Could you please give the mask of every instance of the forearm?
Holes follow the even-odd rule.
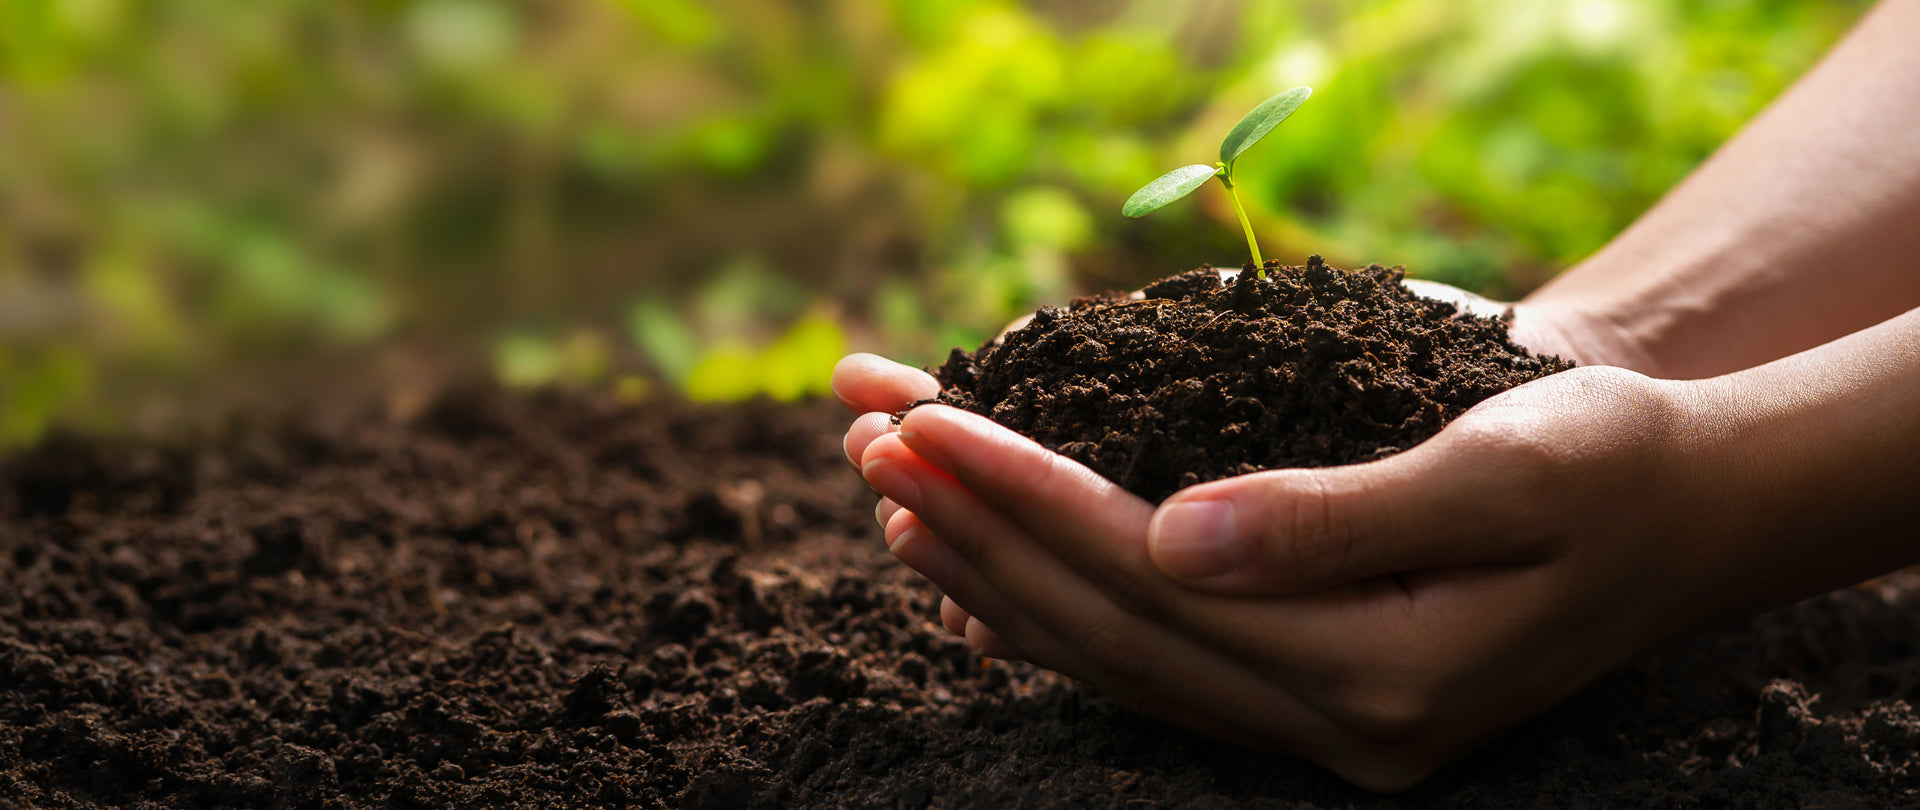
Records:
[[[1515,327],[1522,333],[1545,322],[1579,324],[1567,347],[1578,357],[1629,367],[1654,376],[1687,379],[1727,373],[1791,354],[1886,319],[1920,302],[1920,46],[1920,0],[1889,0],[1872,11],[1826,59],[1613,243],[1522,302]]]
[[[1920,308],[1808,351],[1741,372],[1704,381],[1673,384],[1691,389],[1693,421],[1701,427],[1682,436],[1680,477],[1694,482],[1694,505],[1707,528],[1688,549],[1694,565],[1681,565],[1721,610],[1707,618],[1720,618],[1797,599],[1920,562],[1920,335]]]

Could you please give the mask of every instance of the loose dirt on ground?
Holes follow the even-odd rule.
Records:
[[[935,624],[936,593],[885,555],[868,493],[838,453],[845,418],[833,406],[694,409],[664,402],[625,407],[590,397],[460,391],[408,423],[374,413],[261,419],[176,444],[56,440],[5,464],[0,476],[0,807],[1115,807],[1913,807],[1920,784],[1920,582],[1906,575],[1821,598],[1661,650],[1401,797],[1366,795],[1297,760],[1227,748],[1126,712],[1066,680],[1024,665],[981,661]]]

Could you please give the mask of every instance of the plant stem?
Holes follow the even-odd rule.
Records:
[[[1245,233],[1256,270],[1257,278],[1265,279],[1264,265],[1250,221],[1238,198],[1233,184],[1227,175],[1221,174],[1221,180],[1227,189]]]

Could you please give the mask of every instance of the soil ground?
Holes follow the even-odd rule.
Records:
[[[1912,807],[1920,803],[1920,581],[1906,574],[1829,595],[1659,650],[1401,797],[1366,795],[1295,759],[1234,750],[1126,713],[1069,681],[1021,664],[984,663],[935,624],[936,592],[887,557],[871,517],[872,498],[838,454],[845,419],[835,407],[692,409],[665,403],[623,407],[591,398],[464,391],[405,424],[372,413],[256,420],[183,445],[57,440],[4,465],[0,497],[0,807],[1178,807]]]

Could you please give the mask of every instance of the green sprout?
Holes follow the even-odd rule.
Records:
[[[1193,164],[1170,171],[1135,192],[1124,204],[1122,213],[1130,218],[1143,216],[1187,195],[1211,178],[1218,177],[1227,190],[1246,235],[1258,278],[1265,278],[1264,265],[1251,224],[1238,198],[1233,181],[1233,167],[1240,156],[1303,105],[1312,92],[1310,87],[1301,86],[1285,91],[1264,101],[1244,116],[1223,139],[1219,151],[1220,161],[1212,165]]]

